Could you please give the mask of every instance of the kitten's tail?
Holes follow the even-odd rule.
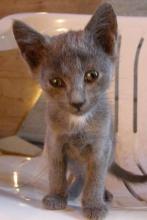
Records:
[[[110,170],[110,173],[118,178],[123,180],[126,181],[133,183],[142,183],[147,182],[147,177],[146,173],[145,175],[138,175],[124,169],[115,162],[113,162],[111,166],[109,172]]]
[[[143,183],[147,182],[147,175],[138,175],[126,170],[120,166],[115,162],[113,162],[109,170],[110,173],[119,179],[129,182],[134,183]],[[70,179],[73,181],[69,181],[68,186],[68,195],[70,200],[73,200],[77,198],[80,194],[83,188],[84,184],[84,176],[77,175],[76,177],[71,174],[69,178]],[[73,180],[74,178],[74,182]]]

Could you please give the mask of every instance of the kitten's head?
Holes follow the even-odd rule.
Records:
[[[43,89],[47,94],[50,102],[57,110],[58,108],[76,115],[81,115],[87,112],[95,106],[102,95],[108,87],[112,77],[113,68],[115,60],[115,48],[117,36],[117,25],[116,16],[110,4],[102,4],[97,10],[83,31],[71,31],[57,36],[49,37],[44,36],[37,32],[20,21],[14,21],[13,28],[14,35],[24,59],[26,60],[34,76],[35,74],[39,75],[41,85]]]

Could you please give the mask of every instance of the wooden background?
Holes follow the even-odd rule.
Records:
[[[23,121],[27,114],[34,104],[40,89],[39,85],[33,80],[29,76],[27,67],[21,58],[19,52],[15,49],[16,50],[0,51],[0,137],[8,136],[16,134],[16,133]]]
[[[92,14],[95,10],[99,3],[105,1],[110,2],[113,6],[118,15],[124,15],[143,16],[147,16],[147,0],[73,0],[22,0],[0,0],[0,18],[10,14],[24,12],[36,12],[41,11],[50,12],[71,13],[77,13]]]
[[[0,17],[2,17],[6,15],[15,13],[20,12],[33,12],[40,11],[53,12],[72,13],[93,13],[93,12],[97,6],[101,1],[102,0],[73,0],[75,1],[69,0],[0,0]]]

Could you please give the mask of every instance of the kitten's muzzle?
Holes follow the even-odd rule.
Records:
[[[73,107],[79,111],[80,111],[82,107],[85,103],[85,101],[81,102],[74,102],[70,103],[72,107]]]

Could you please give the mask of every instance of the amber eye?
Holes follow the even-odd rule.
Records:
[[[93,83],[97,78],[98,80],[99,74],[97,71],[93,70],[90,70],[85,73],[85,77],[84,78],[85,82],[89,83]]]
[[[50,79],[49,81],[52,86],[57,88],[61,88],[65,87],[65,84],[63,80],[59,78],[52,78],[54,79]]]

